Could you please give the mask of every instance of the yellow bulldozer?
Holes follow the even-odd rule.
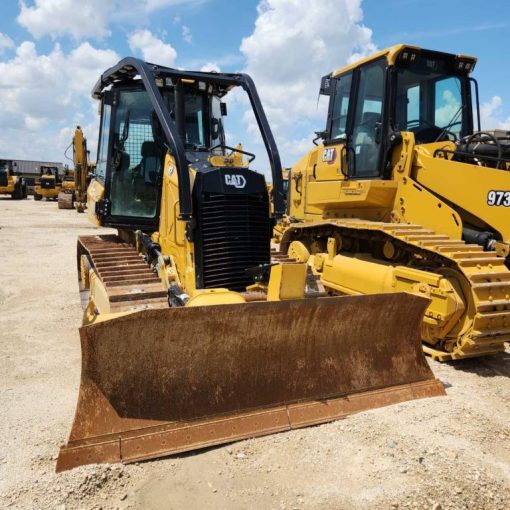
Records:
[[[87,199],[87,188],[96,165],[88,161],[89,153],[87,147],[87,141],[80,126],[75,127],[72,143],[68,148],[72,146],[73,150],[73,158],[74,170],[68,170],[68,180],[64,178],[62,191],[59,195],[58,201],[59,203],[59,208],[68,209],[76,208],[77,212],[81,213],[85,212]]]
[[[379,52],[322,78],[320,93],[330,98],[326,129],[316,134],[315,147],[291,169],[288,216],[275,230],[281,251],[297,261],[309,263],[329,294],[337,295],[406,292],[431,299],[424,317],[422,332],[424,350],[438,361],[454,360],[499,352],[510,338],[510,138],[481,130],[477,82],[471,76],[477,60],[472,57],[431,51],[408,45],[399,45]]]
[[[433,377],[420,346],[420,325],[429,300],[408,294],[325,297],[308,266],[271,250],[272,227],[285,211],[281,161],[253,81],[248,75],[182,71],[151,64],[129,57],[103,73],[92,94],[102,104],[97,167],[87,193],[89,218],[97,225],[117,228],[118,234],[79,237],[77,262],[84,317],[81,329],[82,369],[77,409],[68,444],[61,449],[57,463],[58,471],[93,462],[131,462],[330,421],[359,411],[406,400],[444,394],[443,386]],[[235,88],[247,94],[268,153],[273,180],[274,209],[272,213],[264,175],[251,168],[255,156],[242,148],[226,146],[224,124],[227,113],[226,96]]]
[[[59,174],[58,167],[54,166],[41,165],[39,168],[40,177],[35,180],[34,195],[34,200],[39,201],[44,198],[47,200],[57,200],[62,190],[62,178]]]
[[[16,173],[16,167],[17,163],[11,160],[0,160],[0,195],[10,195],[12,199],[19,200],[27,198],[27,185],[23,177]]]

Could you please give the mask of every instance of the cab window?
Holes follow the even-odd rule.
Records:
[[[147,218],[152,218],[156,215],[158,195],[158,182],[162,167],[162,153],[158,144],[154,142],[151,123],[152,106],[146,91],[142,90],[124,90],[120,92],[114,125],[113,164],[111,175],[111,215],[116,216]]]
[[[101,126],[101,133],[96,167],[95,172],[96,177],[102,182],[104,183],[106,174],[108,151],[108,145],[110,124],[111,112],[111,106],[107,104],[103,104],[103,108]]]
[[[374,177],[379,175],[379,163],[380,145],[377,139],[376,132],[381,125],[385,84],[385,62],[379,61],[360,68],[359,80],[352,137],[352,142],[355,155],[350,160],[354,163],[351,167],[350,172],[357,177]]]
[[[349,105],[352,80],[352,72],[337,79],[336,83],[336,87],[331,116],[331,132],[330,136],[332,140],[338,140],[345,137],[347,126],[347,121]]]

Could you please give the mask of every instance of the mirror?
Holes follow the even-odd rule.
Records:
[[[330,75],[328,75],[321,78],[320,95],[329,96],[332,94],[333,84],[333,80]]]

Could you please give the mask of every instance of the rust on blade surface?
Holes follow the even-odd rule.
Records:
[[[89,463],[140,460],[329,421],[363,410],[412,399],[445,394],[442,385],[434,378],[422,352],[420,338],[421,321],[428,300],[405,294],[339,297],[277,302],[256,302],[244,304],[143,311],[81,328],[82,374],[76,415],[68,444],[61,449],[57,465],[58,471]]]

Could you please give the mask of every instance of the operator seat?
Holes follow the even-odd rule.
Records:
[[[156,185],[158,177],[161,171],[162,156],[160,148],[154,141],[146,141],[142,143],[141,152],[140,172],[144,179],[145,183],[149,184]]]
[[[378,162],[379,149],[375,143],[375,132],[376,124],[381,121],[381,114],[376,112],[365,112],[362,116],[361,122],[358,127],[355,139],[355,145],[357,149],[356,164],[356,174],[361,177],[372,175],[376,169]]]

